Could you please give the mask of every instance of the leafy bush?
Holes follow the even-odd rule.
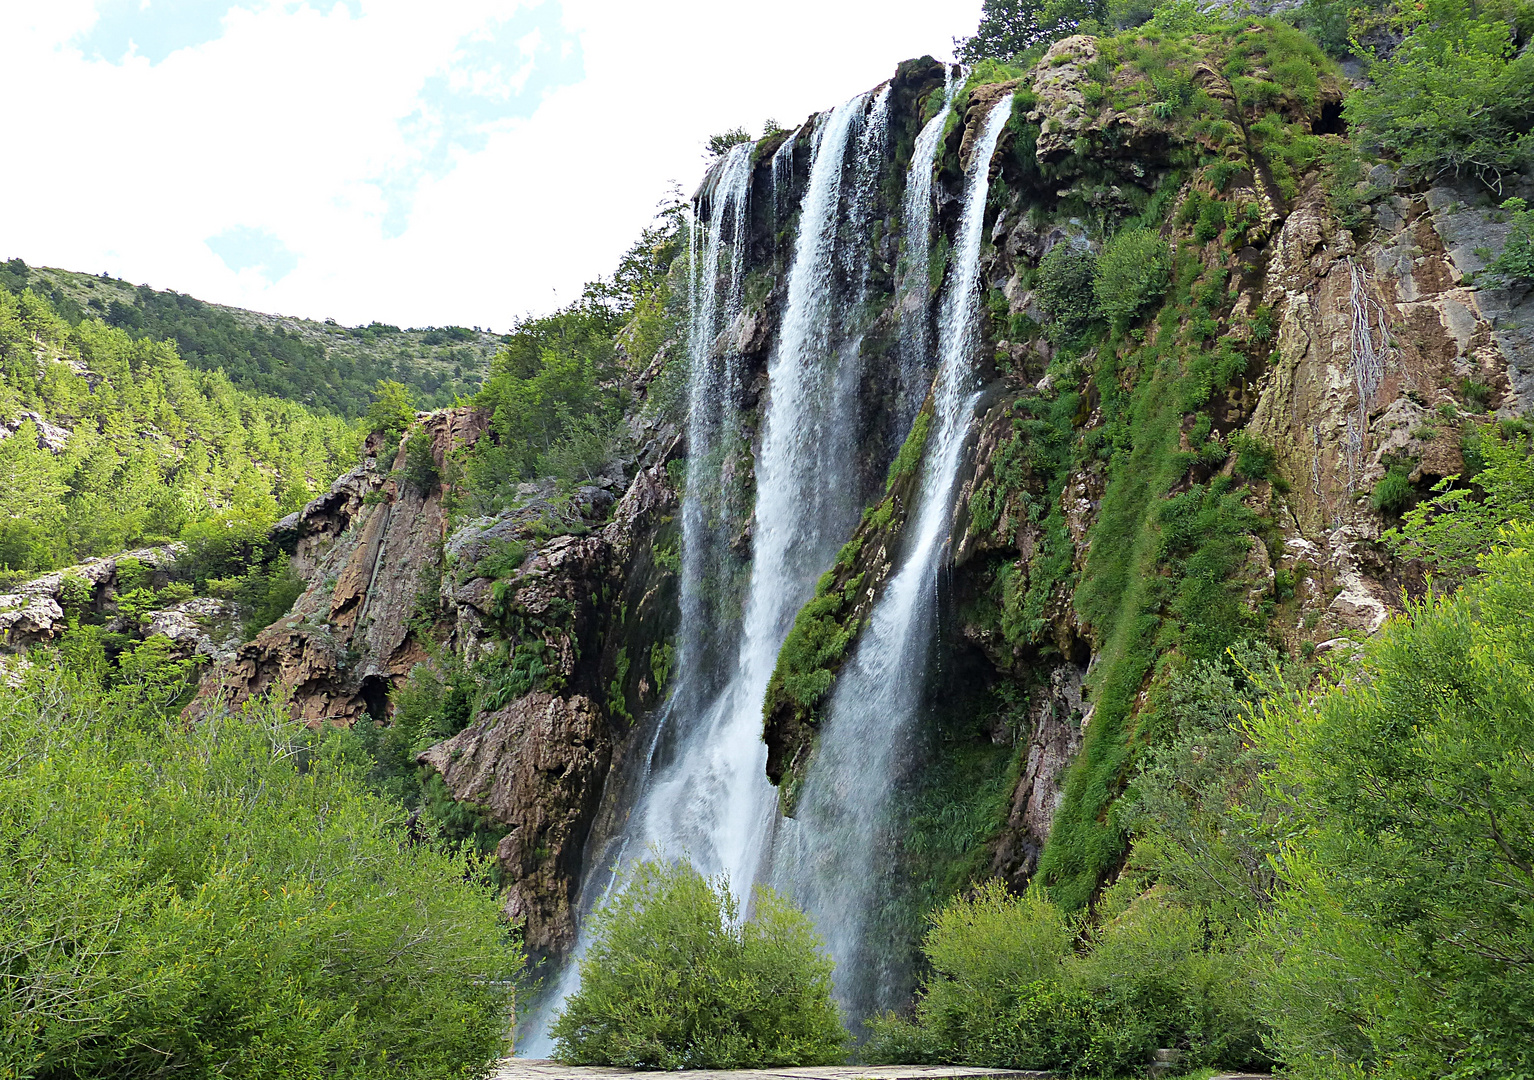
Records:
[[[376,386],[365,416],[365,421],[369,431],[383,434],[390,443],[397,440],[414,420],[416,414],[414,395],[411,389],[396,381],[390,380],[380,380]]]
[[[1198,215],[1193,234],[1195,241],[1205,243],[1216,238],[1224,228],[1227,220],[1227,204],[1220,200],[1209,199],[1201,202],[1198,208]]]
[[[269,565],[251,572],[245,596],[250,601],[250,613],[242,625],[242,633],[246,641],[253,639],[259,632],[287,615],[308,584],[292,567],[287,554],[281,554]]]
[[[865,1058],[890,1064],[902,1058],[1006,1068],[1045,1069],[1072,1075],[1119,1075],[1143,1071],[1156,1048],[1171,1046],[1187,1047],[1189,1064],[1255,1065],[1264,1063],[1255,1008],[1255,967],[1221,935],[1211,935],[1199,913],[1170,903],[1153,893],[1140,898],[1090,938],[1091,950],[1078,956],[1072,949],[1079,928],[1038,891],[1013,898],[998,881],[983,884],[973,898],[958,898],[936,914],[922,948],[932,968],[912,1021],[889,1014],[872,1022]]]
[[[1082,330],[1098,316],[1094,286],[1097,270],[1097,257],[1088,247],[1067,241],[1057,244],[1041,259],[1038,270],[1037,298],[1050,324],[1049,328],[1053,336],[1070,336]]]
[[[1093,288],[1098,307],[1107,317],[1125,325],[1141,314],[1164,295],[1170,283],[1172,260],[1169,244],[1154,230],[1140,228],[1123,230],[1110,241],[1098,262],[1096,279]]]
[[[1400,465],[1392,465],[1385,474],[1373,487],[1370,494],[1370,502],[1375,510],[1386,515],[1399,515],[1412,504],[1415,493],[1409,478],[1409,469]]]
[[[1511,523],[1534,522],[1534,465],[1528,438],[1515,434],[1508,440],[1489,430],[1474,438],[1467,448],[1467,461],[1478,460],[1481,467],[1473,476],[1474,487],[1462,485],[1460,476],[1448,476],[1433,487],[1430,497],[1405,511],[1400,526],[1383,535],[1404,558],[1421,558],[1430,571],[1455,580],[1475,573],[1477,559],[1494,545],[1502,528]]]
[[[957,42],[956,59],[972,65],[987,59],[1015,62],[1030,51],[1083,29],[1083,20],[1095,24],[1108,22],[1109,4],[1104,0],[985,0],[979,24],[974,34]]]
[[[1451,598],[1428,596],[1369,642],[1344,684],[1318,696],[1299,692],[1265,709],[1251,727],[1274,767],[1270,787],[1292,822],[1280,869],[1290,888],[1279,901],[1278,956],[1266,1007],[1275,1046],[1292,1076],[1510,1077],[1534,1072],[1534,824],[1529,747],[1534,744],[1534,643],[1527,614],[1534,609],[1534,527],[1509,525],[1505,545],[1480,559],[1480,574]]]
[[[750,134],[743,128],[738,127],[710,136],[706,145],[706,156],[712,158],[721,157],[736,145],[752,141]]]
[[[1386,58],[1369,65],[1370,83],[1347,99],[1345,117],[1361,129],[1364,144],[1375,151],[1389,153],[1426,176],[1470,174],[1494,185],[1529,162],[1534,154],[1534,136],[1529,129],[1534,119],[1534,52],[1516,47],[1513,27],[1495,14],[1452,0],[1429,0],[1410,9],[1412,22],[1402,43]]]
[[[404,482],[425,497],[435,489],[440,481],[440,471],[433,455],[433,439],[431,433],[423,426],[414,431],[406,441],[403,474]]]
[[[1511,229],[1502,252],[1485,268],[1489,276],[1511,284],[1534,285],[1534,211],[1529,210],[1525,200],[1518,198],[1510,198],[1503,203],[1501,208],[1510,215]]]
[[[538,468],[542,475],[553,477],[565,488],[593,481],[611,458],[614,441],[614,429],[600,417],[586,416],[572,421],[563,433],[539,459]]]
[[[503,1051],[512,979],[522,959],[477,863],[403,842],[404,810],[367,793],[354,769],[312,745],[302,728],[265,702],[189,726],[173,710],[191,668],[148,641],[109,664],[89,627],[66,636],[59,658],[41,663],[21,690],[0,689],[0,834],[8,845],[0,867],[0,954],[7,957],[0,993],[0,1076],[58,1078],[162,1075],[168,1066],[188,1076],[433,1078],[481,1071]]]
[[[1217,924],[1232,928],[1269,910],[1277,887],[1272,861],[1278,852],[1281,821],[1259,780],[1269,763],[1244,732],[1244,720],[1263,698],[1289,684],[1307,684],[1311,673],[1300,665],[1280,667],[1282,656],[1264,643],[1239,643],[1220,659],[1185,662],[1175,668],[1151,713],[1141,722],[1149,745],[1115,813],[1134,838],[1129,861],[1134,875],[1145,875],[1182,902],[1201,911]]]
[[[571,1064],[600,1064],[655,1069],[726,1068],[829,1064],[844,1060],[847,1036],[830,996],[832,967],[806,917],[769,889],[757,889],[750,921],[742,921],[726,881],[710,882],[688,864],[647,862],[636,867],[625,890],[595,913],[590,950],[581,961],[581,989],[567,1000],[552,1028],[558,1059]]]

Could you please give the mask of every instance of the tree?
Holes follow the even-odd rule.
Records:
[[[1478,558],[1490,549],[1508,524],[1534,522],[1534,463],[1527,438],[1516,436],[1505,441],[1493,430],[1482,432],[1469,443],[1467,456],[1482,466],[1470,479],[1474,486],[1458,486],[1459,475],[1446,477],[1435,486],[1433,496],[1406,511],[1399,528],[1388,531],[1384,536],[1404,558],[1420,558],[1430,571],[1455,582],[1475,573]]]
[[[750,134],[743,128],[738,127],[710,136],[707,142],[705,156],[711,159],[722,157],[736,145],[752,141]]]
[[[409,388],[394,380],[379,380],[374,390],[373,399],[368,408],[365,418],[371,432],[384,434],[392,440],[397,440],[414,420],[416,411],[413,393]]]
[[[1429,177],[1471,175],[1500,190],[1502,178],[1534,160],[1534,52],[1516,47],[1513,28],[1507,21],[1456,0],[1429,0],[1405,9],[1406,36],[1388,58],[1378,59],[1369,66],[1370,84],[1350,97],[1344,109],[1347,120],[1361,128],[1362,142],[1372,150],[1392,154],[1404,164]]]
[[[1294,1076],[1336,1075],[1509,1077],[1534,1071],[1534,806],[1528,795],[1534,788],[1534,634],[1527,615],[1534,607],[1534,526],[1509,525],[1506,544],[1479,559],[1480,574],[1450,598],[1430,596],[1385,626],[1341,684],[1314,698],[1301,692],[1266,707],[1251,729],[1273,765],[1269,789],[1283,802],[1292,830],[1279,866],[1289,888],[1279,899],[1278,955],[1268,1012],[1276,1046]]]
[[[725,880],[710,882],[688,863],[645,862],[636,867],[628,887],[596,913],[591,948],[581,962],[581,988],[567,1002],[552,1027],[558,1058],[571,1064],[603,1064],[654,1069],[733,1068],[829,1064],[844,1060],[847,1035],[830,996],[832,966],[806,917],[771,890],[759,887],[753,899],[753,918],[744,922]]]
[[[368,793],[358,772],[267,701],[187,725],[174,710],[195,664],[170,659],[170,641],[157,636],[108,661],[96,627],[69,632],[55,656],[37,659],[24,687],[0,687],[0,833],[7,845],[0,869],[0,1075],[56,1080],[162,1075],[268,1078],[431,1078],[482,1074],[503,1051],[513,978],[523,959],[479,860],[406,841],[404,808]]]
[[[1010,61],[1031,49],[1047,44],[1081,30],[1085,32],[1095,30],[1093,25],[1083,27],[1084,23],[1105,24],[1109,15],[1106,0],[985,0],[979,24],[973,36],[955,41],[958,59],[971,65],[985,59]]]

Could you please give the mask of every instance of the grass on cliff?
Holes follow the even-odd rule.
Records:
[[[1129,339],[1114,337],[1102,347],[1095,382],[1101,389],[1108,465],[1107,482],[1075,597],[1076,610],[1097,639],[1098,660],[1090,680],[1092,707],[1080,754],[1067,772],[1062,801],[1039,865],[1040,876],[1068,909],[1084,907],[1123,857],[1126,840],[1110,809],[1127,781],[1138,743],[1134,717],[1149,706],[1140,699],[1159,657],[1175,648],[1192,657],[1217,656],[1227,644],[1261,632],[1261,617],[1250,614],[1237,597],[1236,573],[1265,525],[1240,501],[1243,478],[1239,466],[1260,474],[1267,459],[1254,449],[1231,472],[1169,498],[1172,489],[1200,459],[1222,463],[1229,449],[1202,424],[1204,442],[1190,452],[1179,449],[1185,407],[1196,399],[1201,405],[1231,372],[1212,375],[1208,364],[1230,346],[1190,340],[1201,318],[1214,318],[1226,302],[1222,277],[1201,280],[1200,263],[1185,254],[1179,263],[1173,294],[1159,316],[1156,343],[1129,349]],[[1120,389],[1127,373],[1132,379],[1129,390]]]

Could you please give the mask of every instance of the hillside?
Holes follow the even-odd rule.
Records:
[[[378,380],[395,380],[413,389],[421,408],[441,407],[476,391],[502,338],[487,331],[458,327],[401,328],[376,322],[362,328],[274,315],[209,303],[171,291],[160,291],[104,276],[26,265],[21,259],[12,259],[0,267],[0,285],[16,291],[29,286],[48,298],[60,316],[72,324],[93,316],[137,339],[174,340],[182,357],[195,369],[223,371],[238,388],[288,399],[348,418],[360,417]]]

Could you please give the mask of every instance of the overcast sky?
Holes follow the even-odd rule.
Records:
[[[690,192],[702,174],[706,136],[739,125],[757,134],[768,117],[790,126],[889,77],[901,58],[951,55],[953,37],[973,30],[981,0],[430,0],[0,0],[0,66],[12,91],[6,118],[6,167],[0,171],[0,257],[95,272],[245,307],[348,323],[459,324],[505,329],[516,317],[574,299],[583,281],[609,272],[674,181]]]

